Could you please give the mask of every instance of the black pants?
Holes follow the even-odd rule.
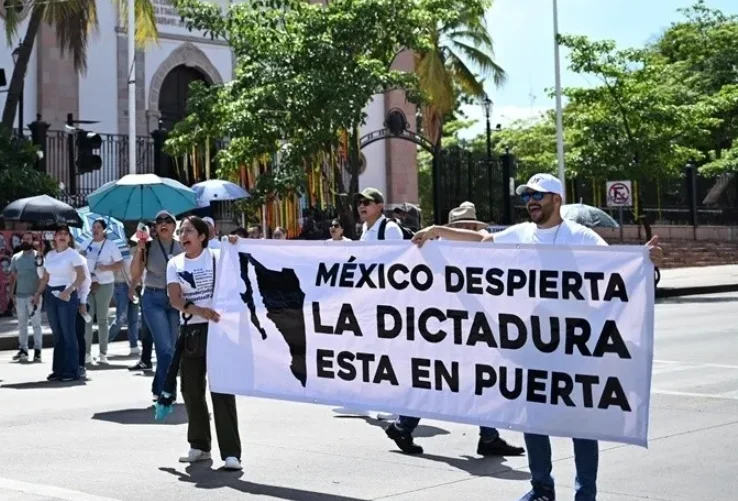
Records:
[[[141,314],[141,326],[139,332],[141,343],[142,348],[141,357],[141,361],[149,365],[152,363],[151,359],[153,348],[153,339],[151,333],[145,320]]]
[[[211,434],[208,408],[206,398],[206,364],[207,324],[196,324],[182,327],[180,335],[186,334],[179,367],[181,382],[181,389],[188,417],[188,441],[192,448],[208,452],[211,451]],[[235,396],[211,392],[216,433],[222,459],[229,457],[241,458],[241,444],[239,432]]]

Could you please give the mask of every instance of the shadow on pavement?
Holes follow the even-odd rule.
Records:
[[[451,432],[441,428],[420,424],[413,433],[413,437],[418,438],[431,438],[436,436],[447,435]],[[363,420],[366,424],[377,427],[383,430],[392,422],[378,420],[368,416],[352,415],[335,415],[334,419],[350,419]]]
[[[243,475],[243,471],[215,470],[211,468],[213,462],[209,460],[187,466],[183,472],[171,467],[160,467],[159,470],[175,476],[182,482],[192,483],[197,488],[207,489],[230,488],[243,493],[290,501],[368,501],[364,499],[297,489],[293,488],[261,484],[240,480]]]
[[[153,405],[147,408],[127,409],[97,413],[96,412],[91,419],[112,422],[125,425],[179,425],[187,423],[187,418],[186,411],[183,404],[174,404],[173,412],[162,422],[156,421],[154,417],[154,409]]]
[[[698,304],[703,303],[707,304],[712,303],[723,303],[738,302],[738,296],[705,296],[696,295],[692,296],[683,296],[657,299],[655,304]]]
[[[110,364],[98,364],[94,365],[87,365],[86,367],[87,371],[101,371],[122,370],[127,370],[128,366],[124,365]]]
[[[416,456],[416,457],[446,464],[455,469],[466,472],[473,476],[502,478],[510,480],[529,480],[530,476],[528,472],[515,469],[503,464],[507,459],[503,457],[494,457],[472,456],[465,455],[457,457],[448,457],[424,453]],[[392,450],[393,454],[405,454],[400,451]]]
[[[19,390],[30,389],[59,388],[87,385],[86,384],[85,380],[79,380],[67,382],[55,381],[39,381],[19,383],[3,384],[0,388],[17,389]]]

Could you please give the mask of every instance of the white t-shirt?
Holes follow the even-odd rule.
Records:
[[[342,237],[340,241],[350,241],[350,239],[346,237]],[[334,239],[333,238],[329,238],[329,239],[326,240],[328,241],[334,241]]]
[[[213,249],[220,249],[221,247],[221,242],[217,239],[219,238],[213,238],[208,241],[208,248]]]
[[[214,288],[215,269],[213,267],[213,257],[216,265],[220,255],[220,250],[206,249],[195,259],[188,259],[183,252],[175,256],[168,261],[166,276],[167,284],[175,283],[180,285],[184,301],[190,301],[200,307],[211,307]],[[193,316],[188,323],[206,323],[207,319],[197,316]]]
[[[78,251],[72,248],[68,248],[60,253],[55,250],[50,251],[44,259],[44,267],[49,276],[48,287],[69,287],[76,279],[77,274],[75,268],[81,266],[85,267],[86,263],[84,257],[80,255]]]
[[[550,228],[542,229],[532,222],[517,224],[494,234],[494,242],[504,244],[511,243],[574,246],[599,245],[608,245],[606,241],[593,230],[577,223],[565,219],[561,225]]]
[[[84,267],[85,278],[78,290],[78,295],[80,300],[80,304],[86,304],[91,288],[91,284],[92,282],[90,273],[87,267]]]
[[[365,222],[362,226],[362,232],[360,240],[363,241],[375,241],[379,240],[379,230],[386,217],[382,214],[372,226],[371,228],[367,228],[367,224]],[[392,221],[387,221],[385,231],[384,240],[402,240],[404,237],[399,225]]]
[[[122,255],[115,242],[106,238],[99,242],[92,240],[81,247],[80,252],[85,252],[88,269],[92,277],[93,282],[97,282],[101,284],[113,283],[115,280],[115,272],[111,271],[102,271],[96,268],[96,266],[103,265],[110,265],[119,262],[123,260]]]

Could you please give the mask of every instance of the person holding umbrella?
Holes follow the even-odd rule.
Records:
[[[152,388],[155,401],[161,393],[168,368],[171,362],[179,326],[179,313],[171,304],[167,295],[166,270],[170,259],[182,252],[182,246],[174,238],[176,219],[169,211],[161,210],[155,216],[156,238],[150,240],[146,238],[138,238],[136,249],[131,265],[132,283],[138,283],[146,270],[143,280],[144,288],[141,301],[143,317],[153,338],[157,364]]]
[[[44,261],[44,273],[31,303],[38,306],[41,295],[45,293],[46,310],[54,341],[52,373],[46,378],[50,381],[73,381],[79,379],[79,353],[76,332],[76,318],[79,302],[77,291],[85,279],[86,260],[74,249],[74,241],[66,224],[59,224],[54,235],[54,249],[47,254]]]

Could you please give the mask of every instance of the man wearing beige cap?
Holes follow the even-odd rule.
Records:
[[[378,190],[374,188],[366,188],[360,193],[356,194],[354,198],[359,214],[360,219],[363,223],[360,241],[385,240],[401,240],[404,238],[403,233],[399,225],[385,217],[384,212],[384,205],[385,201],[382,193]]]
[[[388,437],[392,439],[401,450],[408,454],[423,454],[422,447],[414,443],[412,434],[420,422],[420,418],[405,416],[399,416],[395,422],[387,427],[385,431]],[[500,435],[497,429],[481,426],[477,448],[477,454],[484,456],[516,456],[521,455],[525,452],[523,448],[508,444]],[[463,202],[460,206],[451,210],[449,214],[449,221],[446,227],[455,228],[479,232],[481,239],[487,224],[477,219],[475,205],[470,202]]]

